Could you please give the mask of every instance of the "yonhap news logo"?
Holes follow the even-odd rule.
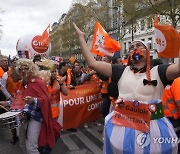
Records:
[[[172,144],[178,144],[180,143],[180,139],[177,138],[179,137],[154,137],[150,138],[150,134],[148,133],[141,133],[137,135],[136,142],[139,147],[139,148],[143,148],[149,145],[151,142],[155,144],[162,144],[166,143],[167,145],[167,143]]]
[[[150,142],[150,137],[149,133],[140,133],[142,134],[138,134],[136,141],[138,146],[141,148],[143,148],[149,145],[151,141]]]

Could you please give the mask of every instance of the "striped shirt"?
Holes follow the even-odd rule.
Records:
[[[42,122],[43,121],[43,117],[41,112],[40,105],[37,98],[34,98],[34,103],[30,105],[28,104],[26,104],[23,110],[26,114],[27,116],[27,118],[31,118],[39,122]]]

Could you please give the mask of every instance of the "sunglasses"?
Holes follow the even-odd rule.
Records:
[[[23,68],[19,68],[19,70],[20,72],[24,70],[24,71],[28,71],[30,69],[27,67],[21,67]]]

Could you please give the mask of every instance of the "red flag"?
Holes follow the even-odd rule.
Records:
[[[49,37],[50,29],[50,24],[49,24],[45,31],[43,33],[40,37],[39,42],[41,42],[42,46],[48,46],[50,42],[50,35]]]
[[[91,50],[94,54],[102,56],[109,55],[109,56],[113,56],[114,52],[119,52],[117,51],[121,50],[121,46],[119,42],[111,38],[109,34],[105,31],[99,22],[96,22],[94,34],[92,46]]]
[[[158,53],[159,56],[165,58],[174,58],[179,56],[180,44],[180,35],[177,30],[173,27],[169,25],[159,25],[158,22],[158,17],[156,17],[154,21],[155,34],[155,38],[156,46]]]

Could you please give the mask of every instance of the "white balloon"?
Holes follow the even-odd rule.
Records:
[[[40,36],[41,35],[34,34],[30,34],[28,35],[22,36],[18,41],[16,46],[17,54],[19,58],[25,58],[32,59],[35,55],[40,54],[42,58],[43,57],[47,57],[45,58],[49,57],[49,55],[51,51],[51,44],[50,44],[47,46],[43,46],[38,40]]]

